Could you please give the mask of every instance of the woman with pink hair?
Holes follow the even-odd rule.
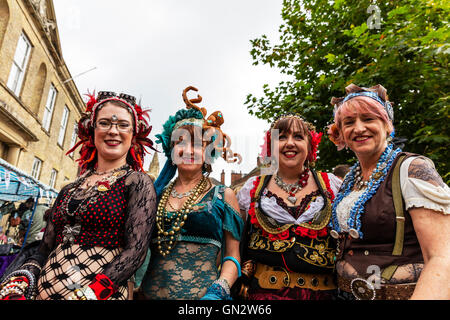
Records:
[[[340,150],[345,147],[353,151],[358,161],[351,167],[332,206],[331,234],[338,242],[336,268],[338,276],[339,296],[348,299],[450,299],[450,255],[450,190],[436,171],[431,160],[420,155],[404,152],[394,145],[393,109],[383,86],[377,85],[370,88],[362,88],[352,84],[346,88],[346,97],[334,98],[330,101],[334,107],[334,123],[329,126],[328,135]]]

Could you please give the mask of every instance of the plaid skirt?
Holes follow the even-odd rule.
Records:
[[[102,247],[82,246],[75,244],[60,244],[49,256],[39,276],[38,283],[36,300],[66,300],[73,292],[73,290],[89,285],[96,275],[103,272],[105,266],[109,263],[123,250],[119,248],[113,249],[107,249]],[[121,286],[117,292],[111,296],[108,300],[127,300],[128,296],[128,291],[125,286]]]

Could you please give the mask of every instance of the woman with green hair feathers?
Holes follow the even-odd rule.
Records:
[[[240,265],[239,244],[244,224],[239,212],[238,202],[233,191],[222,185],[213,185],[208,177],[211,170],[211,162],[221,155],[228,162],[240,161],[240,156],[229,151],[230,139],[219,129],[223,122],[223,114],[218,110],[205,119],[206,109],[196,106],[203,99],[199,95],[194,99],[187,99],[187,92],[191,90],[198,91],[195,87],[189,87],[184,90],[182,95],[187,108],[180,110],[164,124],[162,133],[156,136],[167,158],[164,168],[155,182],[155,187],[159,201],[156,222],[157,227],[151,241],[151,256],[149,265],[137,295],[145,299],[181,299],[230,300],[230,288],[240,275]],[[177,172],[177,177],[170,183]]]

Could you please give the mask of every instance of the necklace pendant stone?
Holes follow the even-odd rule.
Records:
[[[294,196],[290,196],[286,199],[293,204],[295,204],[297,200],[298,199]]]
[[[98,191],[103,192],[110,190],[104,185],[99,185],[97,188]]]
[[[354,239],[358,239],[359,237],[359,232],[355,229],[351,228],[349,231],[350,236]]]

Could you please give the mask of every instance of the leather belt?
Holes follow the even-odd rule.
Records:
[[[270,267],[270,266],[258,263],[256,269],[255,276],[258,280],[258,283],[261,288],[268,289],[279,289],[287,287],[292,288],[296,287],[314,290],[314,291],[321,290],[332,290],[337,288],[337,287],[332,274],[311,274],[290,272],[283,268]]]
[[[338,276],[338,285],[339,289],[352,294],[358,300],[406,300],[410,298],[414,291],[416,283],[400,284],[384,284],[380,285],[380,288],[376,288],[372,283],[366,280],[361,278],[349,279]]]

